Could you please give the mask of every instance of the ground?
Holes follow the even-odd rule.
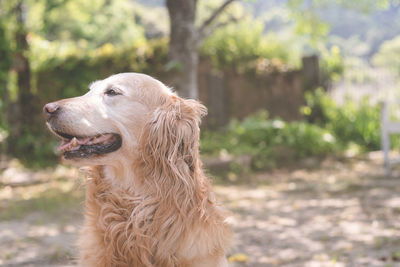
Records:
[[[235,234],[235,241],[228,256],[233,266],[400,266],[400,174],[396,171],[389,177],[383,175],[379,153],[371,153],[361,157],[349,159],[304,160],[294,166],[284,167],[260,173],[243,174],[241,178],[247,182],[233,184],[219,183],[213,186],[219,198],[232,214],[229,219]],[[12,161],[0,174],[2,185],[0,191],[0,266],[74,266],[76,253],[74,245],[82,221],[83,191],[83,175],[77,170],[60,166],[55,169],[42,170],[35,172],[25,170]]]

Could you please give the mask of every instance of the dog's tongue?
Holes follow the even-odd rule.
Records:
[[[79,139],[75,137],[70,140],[62,139],[62,143],[61,144],[58,148],[58,151],[62,151],[67,149],[69,148],[74,149],[72,148],[78,149],[80,145],[84,145],[84,144],[88,143],[88,141],[92,138],[88,137],[80,139]]]

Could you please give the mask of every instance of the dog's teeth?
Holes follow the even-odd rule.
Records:
[[[75,136],[72,140],[72,147],[76,147],[78,144],[77,138]]]

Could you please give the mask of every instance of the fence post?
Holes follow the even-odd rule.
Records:
[[[320,76],[319,57],[316,55],[309,55],[307,56],[303,56],[302,59],[302,67],[303,85],[304,91],[311,90],[315,89],[316,88],[321,85]]]

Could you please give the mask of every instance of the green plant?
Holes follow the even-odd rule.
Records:
[[[372,61],[375,66],[388,68],[389,69],[393,71],[397,74],[400,73],[400,60],[398,54],[399,56],[400,50],[400,35],[389,41],[384,42],[379,49],[379,50],[373,57]]]
[[[350,99],[346,99],[344,103],[340,105],[330,98],[322,88],[319,88],[313,92],[307,92],[306,97],[307,107],[303,108],[303,112],[310,121],[318,124],[334,134],[338,141],[345,147],[352,143],[356,144],[364,151],[376,150],[380,149],[381,142],[380,133],[380,105],[371,103],[369,97],[365,97],[358,103]],[[397,138],[393,137],[393,143],[398,143]]]
[[[283,156],[291,158],[299,158],[307,156],[325,155],[333,152],[337,150],[336,140],[330,132],[316,125],[305,122],[287,122],[277,119],[269,119],[267,112],[263,111],[248,117],[242,121],[234,120],[221,132],[206,132],[202,135],[201,144],[202,153],[216,155],[227,152],[234,155],[247,154],[253,156],[253,168],[260,169],[273,165],[274,160]],[[285,155],[281,155],[283,151]]]
[[[312,124],[305,122],[290,122],[292,123],[287,123],[284,129],[284,138],[281,145],[285,145],[293,149],[294,153],[296,157],[301,157],[317,155],[324,155],[328,154],[337,150],[336,139],[330,131],[322,128],[317,125]]]
[[[340,79],[344,72],[344,68],[345,66],[342,55],[341,54],[340,48],[337,46],[332,46],[329,50],[325,48],[321,49],[321,70],[324,77],[326,79],[329,81],[336,81]]]
[[[217,69],[223,69],[229,67],[233,67],[237,69],[255,69],[256,60],[266,59],[273,65],[278,67],[285,65],[297,65],[299,57],[297,50],[293,48],[293,44],[290,48],[287,44],[280,40],[278,36],[271,32],[265,36],[264,31],[264,26],[262,21],[247,19],[237,24],[233,24],[217,30],[214,34],[207,39],[202,49],[202,54],[210,56]]]
[[[367,97],[358,102],[348,99],[342,104],[336,103],[321,87],[313,92],[307,92],[306,97],[307,105],[301,109],[308,121],[286,122],[279,119],[268,119],[268,113],[264,111],[251,115],[242,121],[234,120],[224,129],[218,132],[207,131],[202,135],[201,144],[202,153],[211,155],[228,154],[236,155],[247,154],[252,155],[254,168],[259,169],[274,165],[274,161],[282,157],[286,159],[294,159],[312,156],[320,156],[337,153],[349,149],[357,149],[357,151],[368,151],[380,149],[381,142],[380,131],[380,105],[372,103]],[[392,136],[391,139],[393,147],[400,147],[400,136]]]

